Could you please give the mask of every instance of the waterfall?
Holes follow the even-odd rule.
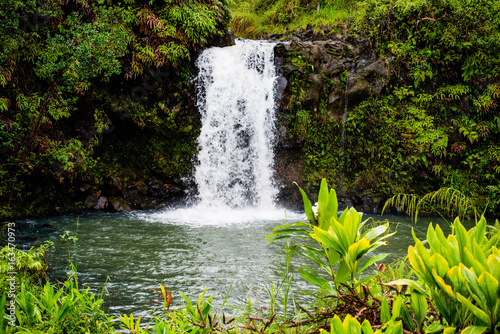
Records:
[[[346,134],[347,136],[346,127],[346,123],[348,115],[348,99],[349,81],[353,73],[355,68],[355,63],[351,64],[351,69],[347,77],[346,82],[344,96],[344,112],[342,116],[342,122],[341,143],[340,166],[340,177],[342,180],[343,175],[345,161],[345,154],[347,146],[347,141]]]
[[[274,199],[277,192],[273,183],[273,153],[275,110],[274,90],[277,73],[274,63],[274,44],[260,41],[237,40],[236,45],[223,48],[211,48],[203,51],[196,63],[200,73],[196,79],[197,89],[197,103],[201,116],[202,125],[198,143],[199,147],[198,162],[194,173],[199,193],[199,207],[220,207],[243,208],[247,207],[264,208],[273,208]]]

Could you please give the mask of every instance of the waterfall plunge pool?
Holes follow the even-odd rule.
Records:
[[[241,210],[203,211],[198,208],[143,212],[135,212],[126,214],[110,213],[87,214],[79,216],[71,215],[33,220],[29,219],[17,222],[18,248],[26,250],[47,240],[51,240],[58,244],[59,236],[68,231],[79,238],[76,244],[65,244],[49,257],[49,276],[52,281],[64,281],[69,273],[69,258],[76,265],[80,285],[90,287],[92,292],[98,292],[105,284],[108,291],[105,298],[105,304],[111,314],[115,315],[133,312],[138,316],[145,315],[155,307],[155,302],[160,302],[159,296],[151,289],[159,289],[159,283],[174,291],[172,307],[180,306],[181,298],[176,292],[180,290],[194,300],[207,288],[207,295],[214,295],[214,306],[219,308],[228,294],[226,306],[243,307],[250,297],[255,307],[265,306],[269,296],[264,288],[276,287],[281,280],[277,264],[284,265],[284,240],[268,243],[264,239],[276,226],[306,219],[302,214],[280,210],[259,211],[255,210]],[[429,221],[438,222],[446,232],[450,230],[441,218],[419,218],[418,224],[414,224],[409,217],[395,216],[372,216],[377,220],[389,219],[393,230],[399,231],[388,240],[388,245],[378,250],[389,254],[384,263],[388,264],[401,257],[405,256],[409,245],[413,244],[411,228],[415,229],[418,238],[424,239]],[[305,304],[308,299],[300,290],[315,291],[314,287],[302,279],[295,266],[305,263],[297,254],[293,259],[293,279],[292,288],[296,299]],[[224,312],[231,313],[231,309],[224,308]]]

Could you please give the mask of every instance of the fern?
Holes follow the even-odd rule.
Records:
[[[416,220],[416,214],[418,211],[417,207],[419,202],[418,196],[413,194],[397,194],[391,198],[386,201],[382,210],[381,214],[383,214],[387,207],[400,207],[400,210],[406,212],[412,219],[415,215],[415,222]]]
[[[400,206],[402,211],[405,211],[413,220],[417,221],[419,211],[423,208],[427,206],[438,212],[443,212],[448,216],[458,215],[462,219],[470,218],[473,213],[475,220],[481,216],[473,202],[473,199],[467,196],[462,192],[456,189],[448,187],[443,187],[436,191],[428,193],[421,198],[413,194],[398,194],[387,200],[382,210],[382,214],[389,207],[396,207]]]

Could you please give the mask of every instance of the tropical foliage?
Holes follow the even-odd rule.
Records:
[[[138,178],[135,174],[138,169],[153,179],[159,175],[178,175],[190,170],[191,153],[195,147],[193,90],[189,79],[193,58],[198,50],[217,41],[224,34],[229,17],[226,1],[101,1],[31,1],[7,0],[0,3],[0,197],[1,205],[0,216],[25,215],[48,211],[48,202],[53,202],[55,196],[65,194],[75,181],[98,182],[105,176],[117,175],[121,178]],[[125,135],[134,145],[120,139]],[[46,189],[44,196],[39,196],[41,187]]]
[[[500,250],[500,235],[498,227],[490,226],[482,217],[473,228],[466,230],[457,217],[453,225],[452,233],[446,237],[438,225],[430,225],[424,243],[414,236],[415,245],[408,248],[410,271],[394,268],[391,274],[384,274],[384,265],[374,263],[381,261],[386,255],[375,255],[373,251],[391,237],[386,224],[369,225],[361,221],[361,215],[352,208],[344,210],[339,216],[336,192],[323,181],[320,188],[317,212],[301,188],[308,222],[277,227],[267,239],[292,238],[285,246],[285,267],[280,269],[283,281],[279,289],[269,288],[270,303],[266,316],[262,308],[256,311],[250,303],[228,317],[213,306],[213,296],[206,297],[206,289],[195,301],[180,291],[178,296],[161,284],[156,292],[160,298],[160,308],[153,310],[147,320],[132,314],[123,314],[116,318],[108,316],[102,309],[105,290],[98,294],[80,286],[73,266],[69,280],[61,284],[45,283],[46,257],[56,248],[52,243],[25,253],[15,249],[17,277],[14,293],[4,293],[0,301],[0,319],[3,323],[1,333],[49,333],[70,332],[114,333],[113,323],[117,322],[122,330],[132,333],[273,333],[389,333],[393,334],[412,333],[497,333],[500,325]],[[312,305],[304,306],[297,304],[290,289],[291,279],[290,266],[299,264],[302,278],[311,283],[318,289]],[[11,259],[7,254],[14,251],[5,246],[1,251],[2,283],[10,273],[4,271]],[[7,296],[15,300],[15,321],[11,322],[7,300]],[[182,302],[180,309],[171,307],[174,298]],[[77,241],[74,237],[63,235],[61,241]],[[286,311],[289,300],[294,307]],[[292,258],[295,253],[301,254],[301,258]],[[276,301],[281,294],[281,307]]]

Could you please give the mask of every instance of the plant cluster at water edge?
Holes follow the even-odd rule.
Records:
[[[471,229],[466,230],[458,218],[452,223],[452,231],[447,237],[438,225],[429,224],[425,242],[414,237],[414,245],[408,248],[408,258],[391,267],[381,262],[386,255],[378,252],[392,237],[388,224],[374,224],[362,219],[363,214],[349,207],[339,215],[336,192],[323,180],[320,188],[316,210],[301,188],[307,221],[278,227],[268,236],[268,240],[288,239],[284,251],[284,264],[277,264],[283,280],[266,288],[270,298],[269,307],[255,309],[250,300],[246,306],[233,308],[231,315],[224,313],[227,296],[219,311],[213,306],[213,296],[206,296],[206,290],[194,301],[184,293],[177,294],[160,284],[155,292],[160,298],[160,305],[146,317],[128,314],[111,317],[102,310],[104,291],[96,295],[80,285],[74,271],[67,281],[59,285],[44,282],[46,266],[44,261],[48,252],[55,250],[52,243],[26,253],[16,249],[16,256],[21,260],[16,264],[17,274],[15,304],[16,315],[15,326],[7,325],[3,315],[4,333],[38,333],[81,332],[104,333],[115,332],[114,325],[130,333],[294,333],[464,333],[498,333],[500,328],[500,235],[498,226],[490,226],[482,216]],[[301,305],[296,300],[292,289],[293,277],[290,268],[298,264],[300,276],[314,287],[311,305]],[[7,251],[4,247],[1,260],[2,290],[6,289]],[[0,312],[6,312],[6,295],[1,300]],[[172,307],[172,300],[181,301],[178,309]],[[76,240],[66,235],[63,240]]]

